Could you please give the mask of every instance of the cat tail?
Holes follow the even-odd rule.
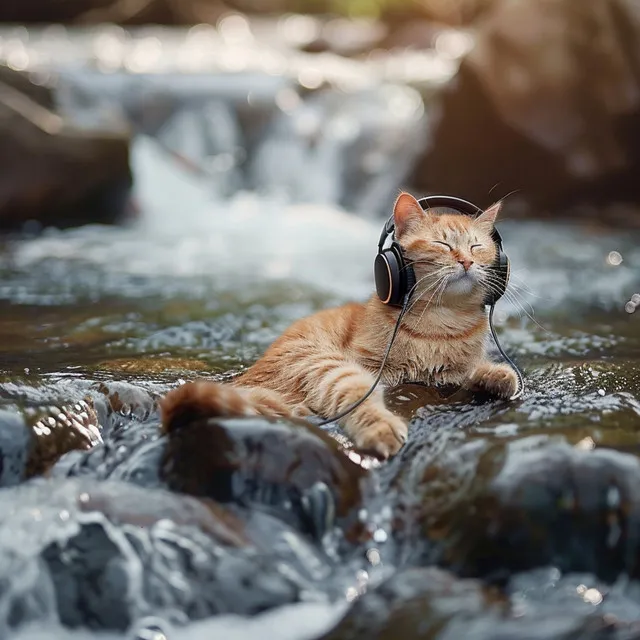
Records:
[[[196,420],[217,417],[246,417],[259,415],[276,416],[291,416],[292,412],[283,397],[275,391],[254,387],[238,387],[212,382],[200,381],[187,383],[169,392],[160,402],[163,433],[170,433]]]

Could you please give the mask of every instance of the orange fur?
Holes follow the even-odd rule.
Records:
[[[505,396],[511,395],[517,387],[516,375],[507,367],[489,362],[484,354],[488,325],[482,302],[492,278],[486,268],[493,263],[496,249],[490,236],[500,205],[496,204],[476,220],[465,216],[425,212],[411,195],[402,193],[394,208],[397,239],[415,270],[418,283],[386,364],[382,380],[385,385],[395,385],[404,381],[422,381],[435,384],[466,384]],[[400,309],[386,306],[374,294],[366,304],[353,303],[320,312],[295,322],[267,350],[262,358],[229,385],[204,382],[187,384],[169,393],[162,404],[164,428],[169,430],[197,415],[226,416],[255,415],[305,416],[313,413],[328,417],[338,413],[362,397],[371,388]],[[378,388],[361,406],[339,422],[359,448],[387,457],[400,449],[407,436],[407,423],[385,407],[382,388]]]

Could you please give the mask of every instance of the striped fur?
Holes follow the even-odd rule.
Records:
[[[509,368],[489,362],[484,354],[488,325],[482,303],[487,287],[491,287],[491,276],[487,268],[493,262],[496,250],[489,236],[501,205],[494,205],[475,221],[465,216],[425,213],[410,194],[401,194],[395,206],[396,236],[415,269],[418,285],[389,357],[383,376],[385,385],[395,385],[404,381],[467,385],[507,397],[517,389],[517,379]],[[366,304],[353,303],[320,312],[296,322],[268,348],[264,356],[242,375],[226,385],[206,382],[189,383],[169,393],[162,403],[164,429],[170,430],[198,416],[241,416],[262,414],[282,416],[335,415],[364,395],[371,386],[400,310],[384,306],[374,294]],[[357,446],[385,458],[396,453],[407,438],[406,422],[385,407],[382,389],[377,389],[361,406],[342,420],[341,425]]]

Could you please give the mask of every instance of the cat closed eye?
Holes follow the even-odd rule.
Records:
[[[450,252],[452,249],[452,247],[448,244],[444,242],[440,241],[433,241],[433,244],[437,244],[446,247]]]
[[[482,244],[473,244],[475,245],[471,245],[470,250],[473,251],[474,249],[481,248],[482,246]]]

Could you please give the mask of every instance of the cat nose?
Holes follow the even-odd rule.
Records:
[[[463,260],[458,260],[458,261],[463,267],[465,271],[468,271],[470,267],[474,264],[474,261],[465,259]]]

